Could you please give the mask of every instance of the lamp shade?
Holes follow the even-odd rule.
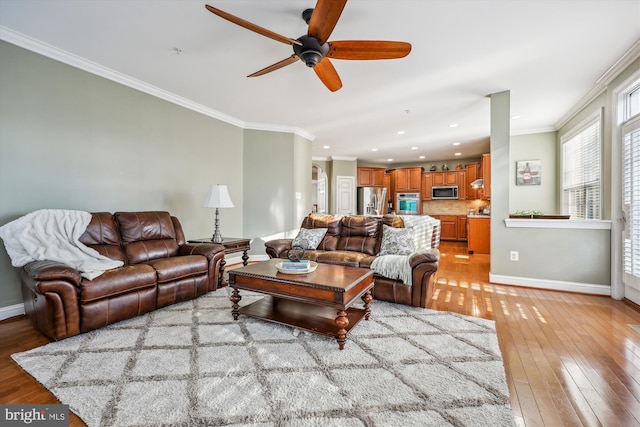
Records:
[[[204,203],[203,207],[216,208],[233,208],[234,205],[229,195],[228,190],[226,185],[213,185],[210,189],[209,193]]]

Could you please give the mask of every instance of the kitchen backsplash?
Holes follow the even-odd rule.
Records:
[[[473,209],[476,214],[482,208],[490,204],[486,201],[481,200],[448,200],[426,201],[422,201],[422,213],[429,215],[466,215],[469,213],[469,209]]]

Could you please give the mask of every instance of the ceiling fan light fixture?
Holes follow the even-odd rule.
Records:
[[[321,52],[316,50],[306,50],[299,55],[301,59],[307,66],[312,68],[316,66],[315,65],[322,60],[323,56]]]
[[[313,37],[306,35],[296,39],[303,44],[301,46],[293,45],[294,52],[308,67],[313,68],[325,57],[329,50],[329,46],[326,42],[323,46]]]
[[[287,58],[246,76],[254,77],[266,74],[292,64],[300,59],[310,68],[314,68],[315,74],[330,91],[334,92],[342,88],[342,83],[337,72],[329,59],[358,60],[370,60],[403,58],[408,55],[411,50],[411,44],[405,42],[366,40],[346,40],[329,42],[329,38],[341,15],[348,0],[317,0],[316,9],[304,9],[302,17],[308,26],[306,34],[295,40],[284,36],[209,5],[205,5],[207,10],[223,19],[266,37],[293,47],[294,54]]]

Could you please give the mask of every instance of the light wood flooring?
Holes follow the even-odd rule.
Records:
[[[489,283],[489,255],[468,255],[464,243],[443,242],[440,249],[442,254],[436,290],[429,308],[448,311],[495,320],[503,356],[514,417],[518,426],[640,426],[640,333],[629,325],[640,325],[640,308],[630,303],[605,297],[500,285]],[[18,367],[10,358],[10,354],[41,346],[49,341],[33,329],[27,319],[19,317],[0,322],[0,403],[57,403],[53,395]],[[83,422],[72,414],[70,426],[84,426]]]

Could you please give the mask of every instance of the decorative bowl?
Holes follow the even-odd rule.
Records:
[[[283,269],[282,266],[282,262],[278,262],[275,266],[277,270],[281,273],[286,274],[307,274],[312,272],[316,270],[318,265],[318,263],[313,261],[310,261],[309,266],[307,269]]]

